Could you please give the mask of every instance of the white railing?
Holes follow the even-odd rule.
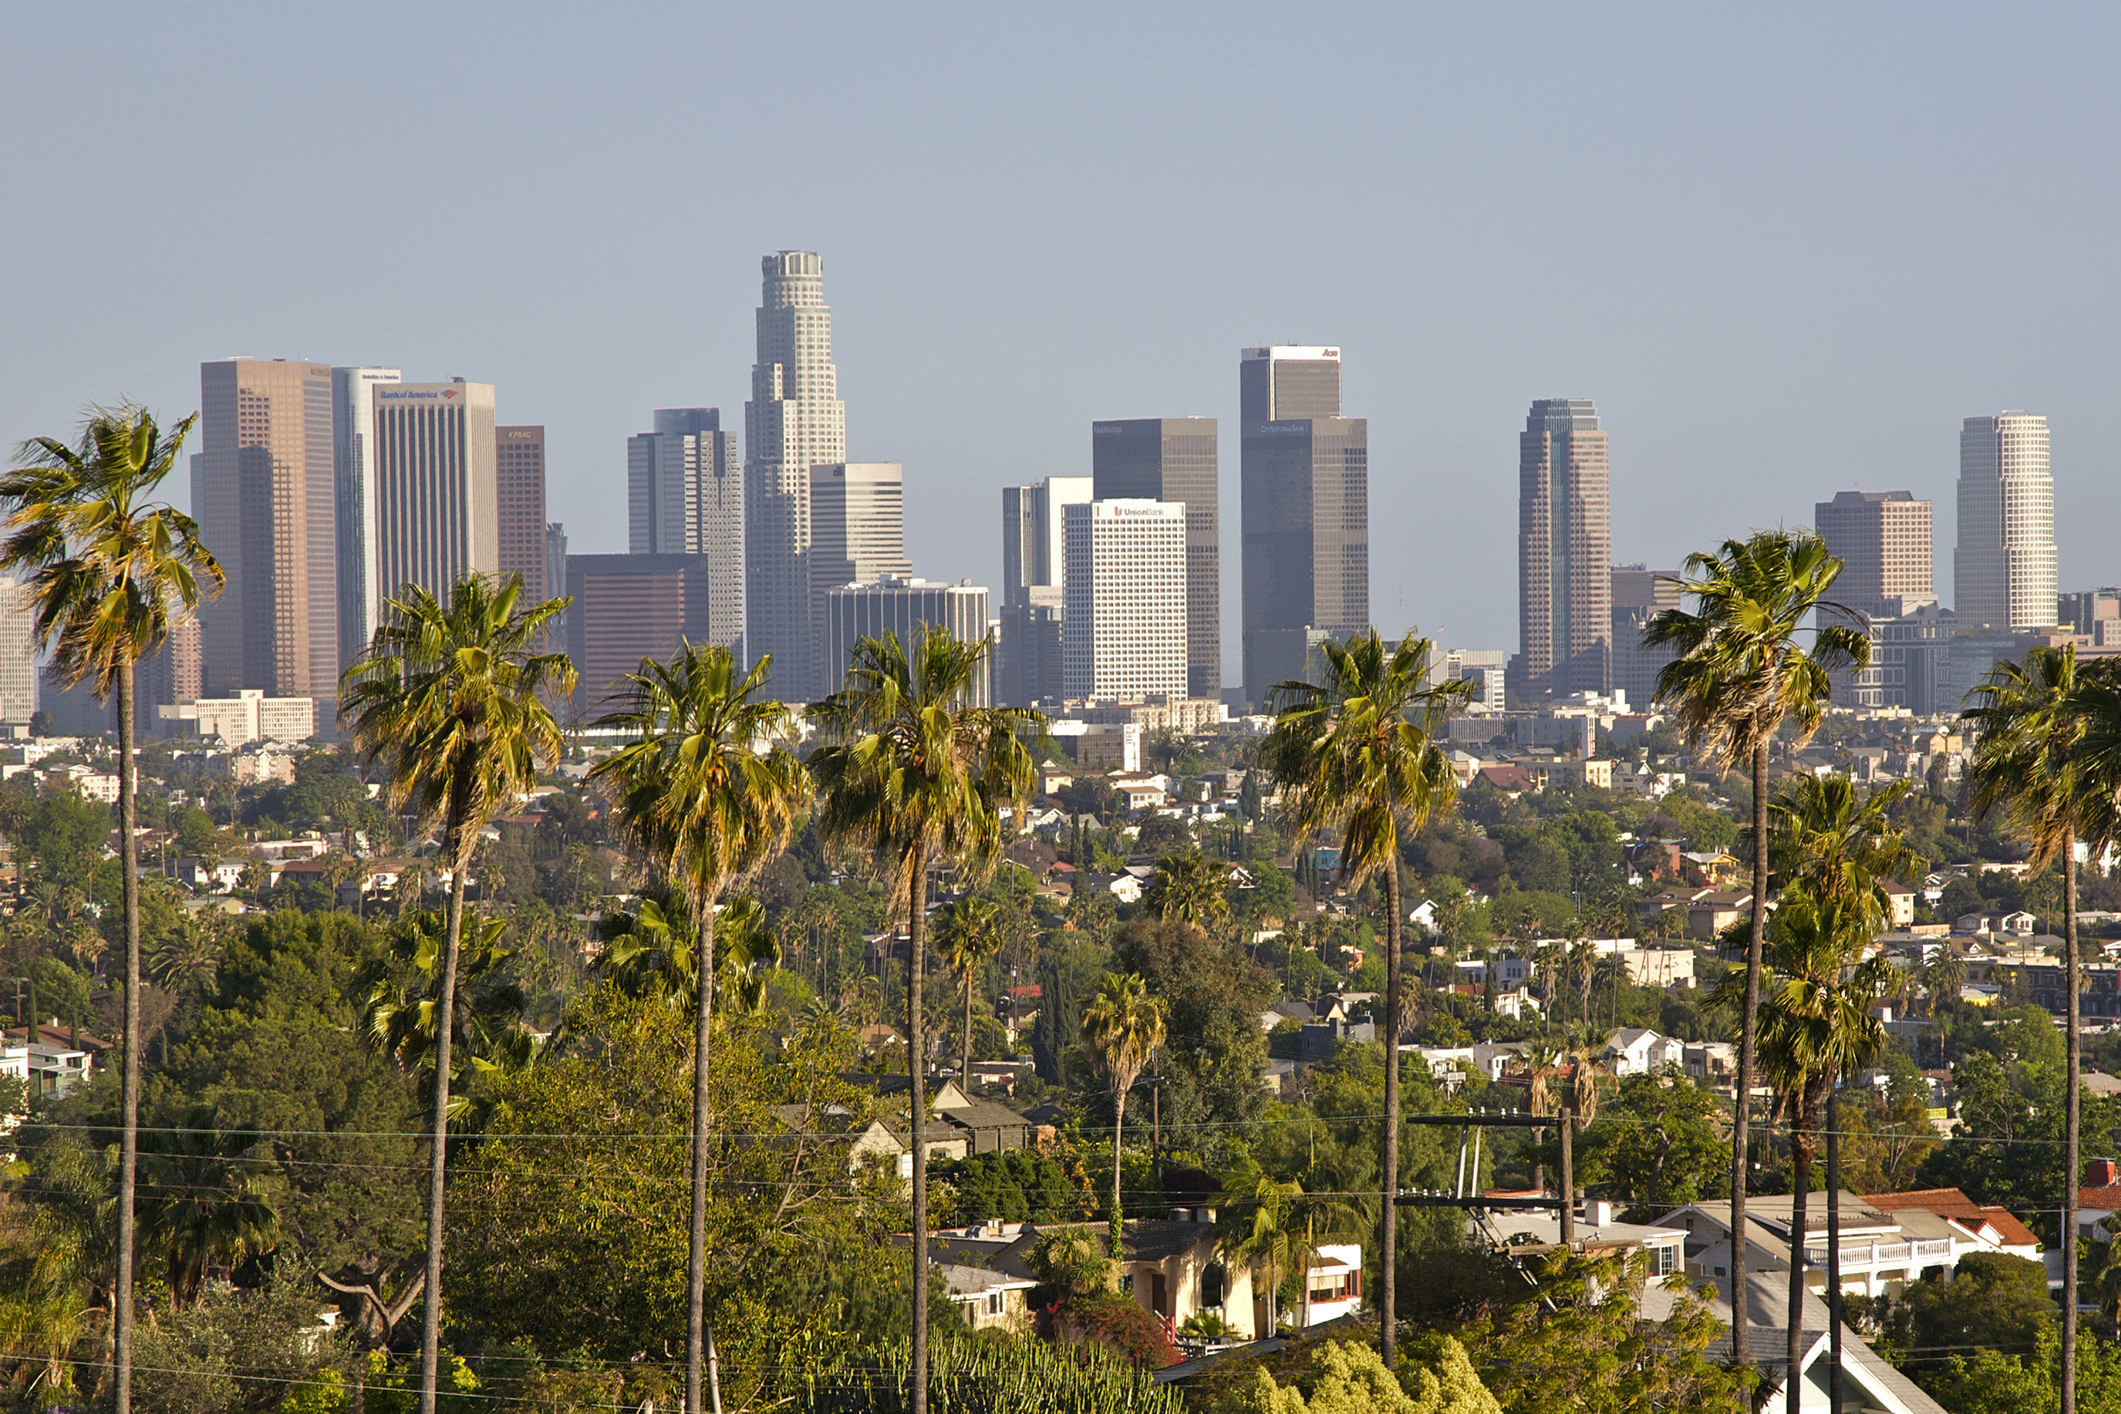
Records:
[[[1949,1261],[1952,1244],[1946,1239],[1889,1243],[1844,1243],[1839,1251],[1842,1269],[1887,1267],[1923,1263],[1930,1260]],[[1825,1267],[1828,1255],[1826,1248],[1806,1247],[1806,1264],[1816,1267]]]

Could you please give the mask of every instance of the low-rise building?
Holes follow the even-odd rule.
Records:
[[[241,689],[231,697],[207,698],[157,706],[157,716],[167,734],[217,739],[231,748],[257,741],[300,742],[317,735],[315,701],[308,697],[269,697],[260,689]]]

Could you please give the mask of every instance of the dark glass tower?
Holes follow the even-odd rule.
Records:
[[[1188,643],[1187,666],[1188,695],[1195,697],[1215,697],[1221,690],[1220,581],[1217,424],[1213,418],[1101,420],[1092,427],[1093,497],[1097,500],[1134,499],[1184,503],[1186,509]]]

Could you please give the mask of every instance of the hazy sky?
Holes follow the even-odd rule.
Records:
[[[2109,423],[2116,386],[2118,17],[2106,6],[1323,6],[213,5],[11,6],[0,172],[10,199],[0,229],[0,439],[68,430],[83,402],[132,395],[175,417],[197,407],[199,361],[237,354],[396,364],[410,377],[493,381],[502,419],[549,427],[551,512],[581,551],[625,549],[624,440],[659,406],[715,404],[741,429],[762,253],[789,246],[822,252],[852,457],[906,464],[910,557],[922,575],[994,581],[1001,484],[1087,471],[1092,418],[1201,414],[1223,418],[1224,623],[1236,679],[1237,350],[1257,342],[1337,343],[1345,355],[1345,411],[1370,419],[1373,616],[1387,630],[1415,623],[1455,644],[1515,648],[1515,436],[1534,396],[1593,397],[1611,435],[1614,558],[1662,563],[1757,524],[1801,524],[1837,488],[1908,489],[1937,501],[1939,592],[1949,601],[1958,422],[1965,415],[2023,408],[2051,417],[2063,588],[2121,581],[2121,479]]]

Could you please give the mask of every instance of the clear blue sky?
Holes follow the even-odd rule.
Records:
[[[1937,500],[1939,592],[1948,600],[1958,420],[2013,407],[2051,417],[2064,589],[2121,581],[2121,485],[2112,422],[2117,328],[2117,11],[2096,6],[518,5],[47,5],[9,10],[0,233],[0,439],[68,429],[81,403],[130,394],[173,416],[196,408],[198,362],[235,353],[399,364],[409,377],[494,381],[503,419],[548,425],[551,511],[579,550],[624,549],[624,440],[659,406],[715,403],[740,428],[762,253],[788,246],[823,252],[852,457],[907,465],[910,557],[921,574],[992,582],[1000,484],[1086,470],[1093,417],[1210,414],[1224,418],[1225,634],[1236,641],[1237,349],[1263,341],[1340,344],[1348,414],[1370,419],[1373,611],[1385,629],[1416,623],[1456,644],[1515,647],[1515,435],[1534,396],[1594,397],[1611,435],[1615,559],[1662,562],[1754,525],[1808,522],[1813,501],[1840,488],[1907,489]]]

